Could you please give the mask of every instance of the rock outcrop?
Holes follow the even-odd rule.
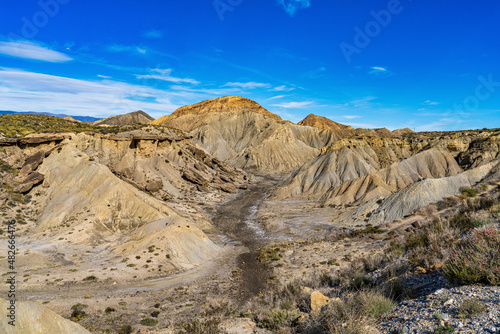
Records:
[[[90,332],[78,324],[64,318],[52,311],[47,307],[37,303],[18,301],[16,302],[15,321],[15,326],[8,325],[9,317],[8,319],[9,312],[8,308],[11,304],[7,300],[0,298],[0,316],[2,320],[0,322],[0,332],[4,334],[64,334],[68,333],[75,334],[90,334]]]

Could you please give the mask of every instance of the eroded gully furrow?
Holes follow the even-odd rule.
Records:
[[[216,213],[212,220],[215,226],[225,235],[235,241],[238,241],[249,250],[238,256],[238,263],[241,280],[240,292],[242,302],[258,294],[264,288],[268,278],[269,272],[257,258],[258,249],[266,244],[265,234],[255,221],[255,213],[260,203],[265,199],[267,195],[276,185],[278,180],[268,177],[260,177],[260,181],[250,186],[249,189],[236,195],[235,197],[221,204],[217,208]]]

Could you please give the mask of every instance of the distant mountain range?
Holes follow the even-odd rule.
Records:
[[[0,110],[0,114],[27,114],[44,115],[56,117],[61,118],[69,116],[80,121],[87,123],[92,123],[101,119],[103,118],[99,118],[88,116],[75,116],[63,114],[58,114],[42,112],[35,112],[31,111],[25,112],[20,112],[12,111]]]

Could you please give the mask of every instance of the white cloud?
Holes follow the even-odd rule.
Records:
[[[308,106],[309,106],[313,103],[309,101],[304,101],[306,102],[290,102],[278,104],[274,104],[273,106],[289,109],[296,108],[302,108]]]
[[[279,95],[266,99],[269,100],[280,99],[285,97],[288,95]]]
[[[18,41],[14,42],[0,42],[0,54],[2,54],[14,57],[35,60],[50,62],[65,62],[73,60],[72,58],[63,53],[55,51],[36,43],[27,41]]]
[[[344,115],[340,117],[342,117],[348,119],[354,119],[362,117],[358,115]]]
[[[221,87],[232,87],[244,89],[251,89],[262,88],[266,88],[270,87],[270,85],[266,83],[250,82],[243,83],[241,82],[229,82],[225,84]]]
[[[25,71],[16,69],[0,68],[0,89],[2,96],[2,107],[11,110],[62,113],[74,115],[103,116],[113,114],[120,114],[142,109],[149,113],[161,116],[171,112],[183,104],[171,102],[175,95],[169,92],[145,86],[130,84],[111,80],[93,81],[70,78]]]
[[[369,74],[377,76],[384,75],[389,75],[390,73],[390,72],[387,68],[376,66],[370,68],[371,70],[369,73]]]
[[[430,100],[426,100],[424,103],[427,105],[434,105],[432,106],[436,105],[439,105],[439,102],[432,101]]]
[[[96,75],[100,78],[107,79],[111,79],[111,77],[106,75],[104,75],[98,74],[100,75]]]
[[[143,35],[145,36],[143,37],[154,39],[161,38],[163,34],[162,34],[161,30],[151,29],[152,30],[145,31]]]
[[[199,84],[200,82],[190,78],[180,78],[171,76],[172,69],[152,69],[151,71],[159,74],[137,75],[136,76],[137,79],[149,79],[165,81],[175,83],[182,83]]]
[[[311,7],[311,0],[277,0],[279,4],[283,7],[288,14],[289,15],[293,17],[295,14],[297,10]]]
[[[273,91],[291,91],[295,89],[296,88],[290,87],[285,86],[287,85],[282,85],[280,86],[274,87],[274,88],[270,90]]]
[[[113,52],[128,52],[133,53],[146,54],[147,52],[148,51],[144,48],[143,48],[136,46],[129,46],[118,44],[113,44],[107,47],[107,49],[108,51]]]

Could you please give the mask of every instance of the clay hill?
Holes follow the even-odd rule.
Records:
[[[298,123],[298,125],[309,126],[316,127],[322,129],[331,129],[335,130],[346,129],[352,129],[352,127],[350,126],[341,124],[333,121],[325,117],[319,116],[313,114],[309,114],[308,116]]]
[[[148,124],[155,119],[140,109],[139,111],[129,113],[122,115],[114,116],[99,120],[93,123],[93,125],[104,126],[121,126],[139,124]]]
[[[281,120],[279,116],[271,113],[255,102],[241,97],[224,97],[206,101],[180,108],[170,115],[155,120],[152,124],[169,126],[183,130],[193,136],[193,142],[199,145],[212,155],[226,162],[234,167],[277,173],[288,173],[298,168],[318,155],[322,149],[343,138],[355,136],[394,137],[393,133],[386,129],[353,129],[348,127],[337,129],[322,129],[315,127],[304,126]]]

